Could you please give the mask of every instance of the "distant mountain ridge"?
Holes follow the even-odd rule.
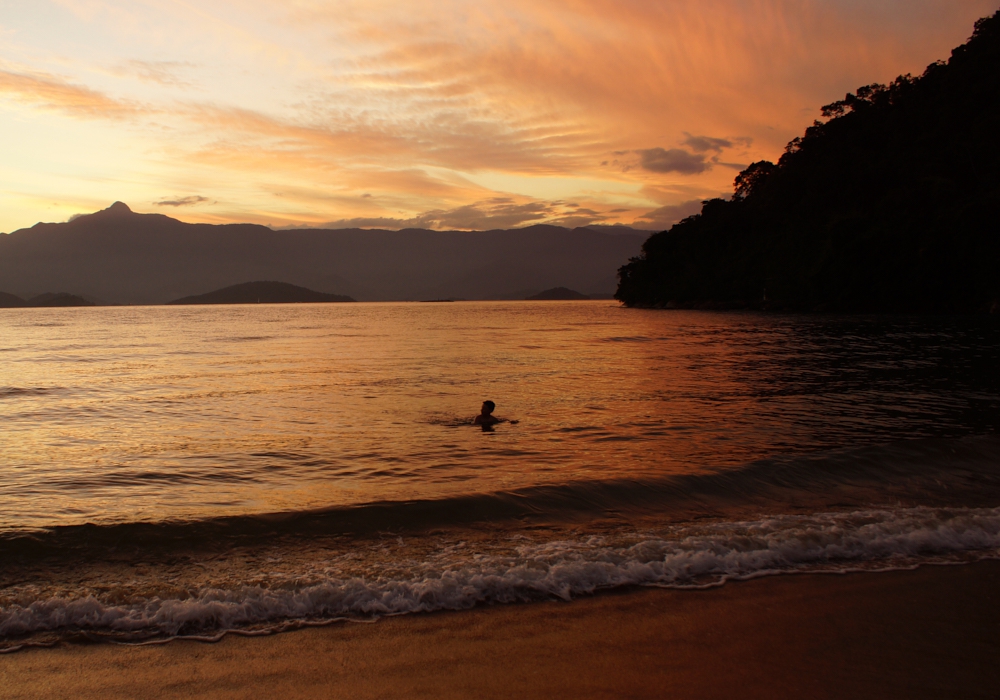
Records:
[[[348,296],[322,293],[294,285],[271,281],[257,281],[232,286],[204,294],[186,297],[167,302],[172,305],[233,304],[264,303],[311,303],[352,302],[356,300]]]
[[[53,287],[115,304],[158,304],[254,280],[278,280],[326,293],[346,295],[359,300],[484,299],[520,299],[551,287],[564,286],[589,294],[614,292],[618,267],[637,254],[647,233],[616,229],[613,233],[587,228],[570,229],[541,225],[518,229],[481,232],[410,230],[308,229],[277,231],[255,224],[188,224],[160,214],[140,214],[118,201],[109,208],[62,223],[43,223],[0,236],[0,289],[26,297]]]

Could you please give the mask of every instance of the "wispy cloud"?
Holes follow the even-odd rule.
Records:
[[[731,139],[703,136],[695,136],[688,134],[682,144],[698,153],[704,153],[710,151],[721,153],[723,149],[728,149],[734,147],[734,143]]]
[[[609,216],[595,210],[561,202],[532,201],[520,202],[508,197],[496,197],[486,200],[448,209],[429,210],[413,217],[355,217],[326,222],[313,226],[325,228],[377,228],[390,229],[417,228],[447,230],[490,230],[516,228],[539,223],[544,223],[572,228],[604,222]]]
[[[646,228],[658,230],[664,230],[681,220],[700,212],[702,205],[701,200],[690,200],[679,204],[663,206],[636,217],[635,226],[641,228]]]
[[[193,206],[204,202],[208,202],[209,198],[198,195],[192,195],[174,199],[164,199],[154,202],[155,206],[165,207],[180,207]]]
[[[143,81],[167,87],[192,87],[194,83],[182,75],[197,65],[189,61],[159,61],[132,59],[119,64],[118,72],[128,75],[133,75]]]
[[[115,120],[138,115],[149,110],[136,102],[113,98],[99,91],[72,83],[62,77],[42,72],[20,72],[0,69],[0,93],[6,93],[10,99],[52,110],[56,110],[78,117]]]

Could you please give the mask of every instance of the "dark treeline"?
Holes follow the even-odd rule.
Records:
[[[921,77],[901,76],[890,85],[869,85],[823,108],[823,118],[790,143],[778,163],[754,162],[736,178],[733,199],[705,201],[701,212],[646,240],[642,254],[620,269],[616,297],[628,305],[709,308],[759,308],[869,312],[957,312],[1000,311],[1000,12],[977,22],[972,39],[952,52],[949,62],[931,64]]]

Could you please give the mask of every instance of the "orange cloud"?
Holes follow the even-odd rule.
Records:
[[[61,111],[74,116],[105,119],[120,119],[137,115],[148,110],[133,102],[113,99],[93,89],[73,84],[59,77],[50,74],[17,72],[0,69],[0,91],[20,101],[48,109]]]
[[[116,72],[127,75],[132,75],[143,81],[169,87],[193,87],[193,82],[181,76],[185,71],[194,67],[193,63],[185,61],[153,61],[133,59],[124,62],[121,66],[117,68]]]

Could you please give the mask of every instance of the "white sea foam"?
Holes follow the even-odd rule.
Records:
[[[1000,557],[1000,509],[903,508],[777,517],[755,521],[719,523],[649,535],[636,534],[627,541],[596,536],[526,544],[500,555],[465,547],[442,547],[433,554],[394,568],[401,573],[339,579],[331,568],[319,582],[312,572],[307,585],[257,586],[214,587],[196,591],[186,598],[151,598],[127,604],[104,602],[92,596],[76,598],[50,597],[0,608],[0,637],[12,642],[32,633],[86,631],[132,639],[200,635],[300,621],[373,617],[414,612],[467,608],[484,603],[505,603],[551,597],[566,599],[603,589],[631,585],[702,588],[730,580],[787,572],[897,569],[926,562],[954,560],[955,556]]]

